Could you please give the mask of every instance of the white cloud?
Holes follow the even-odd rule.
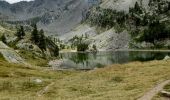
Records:
[[[34,1],[32,0],[4,0],[10,3],[15,3],[21,1]]]

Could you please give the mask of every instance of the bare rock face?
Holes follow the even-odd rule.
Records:
[[[129,7],[133,7],[134,6],[136,2],[138,2],[144,6],[145,7],[147,7],[149,2],[149,0],[103,0],[103,2],[100,6],[103,8],[110,9],[112,9],[120,11],[124,11],[128,12],[129,11]]]
[[[28,2],[24,1],[18,3],[12,4],[10,4],[4,1],[0,1],[0,20],[4,20],[13,23],[17,22],[25,24],[31,24],[29,23],[34,22],[38,23],[38,27],[41,28],[45,29],[46,32],[53,35],[66,33],[67,32],[81,22],[83,18],[83,13],[85,13],[89,8],[90,4],[89,0],[34,0],[36,1],[32,1]]]
[[[99,51],[110,50],[124,49],[128,49],[129,47],[129,43],[131,38],[127,31],[123,31],[119,33],[116,32],[114,28],[105,31],[100,33],[97,33],[97,31],[95,27],[91,27],[88,25],[81,25],[79,26],[73,30],[66,34],[60,37],[63,41],[67,43],[69,40],[75,36],[79,36],[79,37],[83,35],[84,36],[88,35],[88,38],[84,40],[85,42],[89,43],[89,49],[92,50],[94,45],[95,47],[96,45],[96,47]]]
[[[19,54],[5,44],[1,41],[0,42],[0,54],[2,54],[6,61],[10,62],[11,63],[18,63],[27,64],[28,65],[23,58],[21,58]]]
[[[111,50],[124,49],[128,49],[129,47],[130,36],[127,31],[124,31],[120,33],[116,33],[114,29],[110,29],[110,30],[104,32],[100,34],[95,36],[96,37],[93,37],[90,39],[91,43],[90,42],[91,48],[94,44],[99,50],[103,51],[101,50]]]

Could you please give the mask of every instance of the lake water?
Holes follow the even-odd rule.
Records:
[[[143,61],[160,60],[164,59],[164,57],[168,55],[170,56],[170,52],[165,52],[147,51],[117,51],[115,52],[106,52],[88,53],[61,53],[60,56],[63,60],[64,58],[64,62],[60,67],[63,69],[73,69],[88,70],[96,68],[101,68],[108,65],[117,64],[122,64],[135,61]]]

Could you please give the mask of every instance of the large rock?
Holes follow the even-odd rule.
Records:
[[[170,60],[170,58],[167,54],[167,56],[165,56],[164,60]]]
[[[26,63],[24,59],[20,57],[20,55],[14,50],[10,48],[2,42],[0,40],[0,52],[3,56],[5,59],[6,60],[11,63],[20,63],[28,65],[30,64]]]

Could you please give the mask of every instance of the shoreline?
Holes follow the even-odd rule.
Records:
[[[170,48],[169,50],[165,50],[161,49],[163,50],[159,49],[119,49],[115,50],[99,50],[96,52],[114,52],[121,51],[125,51],[134,52],[132,51],[137,52],[139,51],[144,52],[170,52]],[[93,53],[93,51],[79,52],[78,52],[75,50],[67,50],[69,51],[65,50],[67,51],[60,51],[60,53]]]

